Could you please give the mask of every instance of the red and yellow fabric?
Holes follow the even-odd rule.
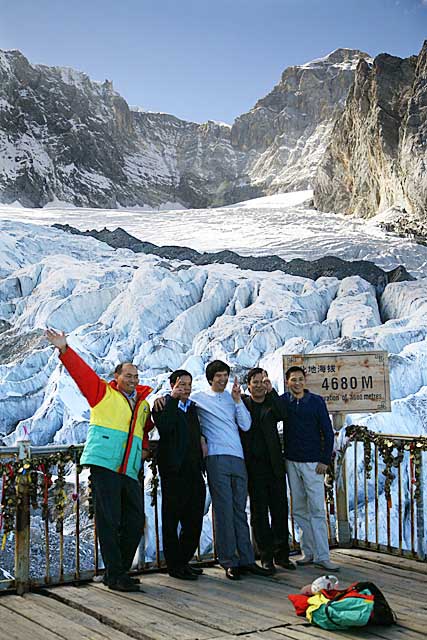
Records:
[[[374,597],[368,590],[364,591],[358,591],[351,586],[347,589],[342,591],[327,591],[323,590],[311,596],[307,596],[302,594],[290,594],[288,597],[294,605],[297,615],[306,617],[309,622],[324,629],[334,630],[367,625],[372,614],[374,606]],[[343,598],[336,600],[333,599],[341,594]]]

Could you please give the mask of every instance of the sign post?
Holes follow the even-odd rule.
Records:
[[[391,411],[389,381],[388,354],[384,351],[373,351],[369,352],[345,352],[283,355],[283,374],[292,366],[301,366],[306,372],[307,388],[312,392],[322,396],[326,402],[336,433],[343,427],[346,413],[366,413]],[[348,513],[347,484],[345,459],[343,459],[340,480],[336,488],[337,524],[337,537],[341,546],[350,545],[351,537]]]

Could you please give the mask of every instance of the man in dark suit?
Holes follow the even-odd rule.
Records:
[[[289,559],[289,550],[288,509],[286,491],[285,466],[281,444],[276,424],[286,418],[276,392],[272,387],[266,371],[257,367],[250,370],[247,377],[249,395],[242,398],[252,417],[252,425],[249,431],[241,432],[241,436],[247,468],[251,515],[251,524],[256,545],[260,554],[262,565],[265,569],[274,570],[274,563],[289,570],[294,570],[295,566]]]
[[[184,370],[176,370],[170,376],[171,393],[165,399],[164,408],[153,409],[153,418],[160,435],[158,454],[158,463],[161,481],[162,497],[162,527],[163,547],[169,575],[175,578],[194,581],[203,570],[190,566],[189,562],[197,549],[202,527],[206,490],[202,472],[202,459],[200,424],[194,403],[189,399],[192,385],[192,375]],[[182,527],[178,536],[178,523]]]

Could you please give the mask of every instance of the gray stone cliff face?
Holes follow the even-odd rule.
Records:
[[[179,202],[192,208],[228,204],[253,197],[310,186],[327,143],[335,120],[343,109],[358,60],[368,56],[358,51],[339,49],[323,59],[285,70],[278,85],[249,112],[237,118],[232,127],[212,122],[201,124],[183,121],[171,115],[131,110],[124,99],[114,91],[111,82],[92,82],[85,74],[69,69],[33,65],[18,51],[0,52],[0,202],[20,201],[25,206],[42,206],[55,199],[81,206],[109,207],[141,205],[157,206],[166,202]]]
[[[319,166],[316,178],[314,195],[316,207],[322,210],[368,217],[394,206],[400,213],[400,221],[394,226],[396,230],[427,236],[427,172],[427,40],[419,55],[403,59],[384,54],[377,56],[372,65],[361,59],[343,112],[338,118],[333,129],[330,143]]]
[[[356,50],[338,49],[326,57],[300,66],[290,67],[283,72],[281,80],[271,93],[259,101],[252,110],[236,119],[232,129],[232,142],[243,150],[255,152],[248,162],[248,172],[253,183],[259,185],[266,194],[310,188],[320,160],[328,143],[335,120],[341,113],[354,78],[355,69],[360,59],[369,59],[367,54]]]

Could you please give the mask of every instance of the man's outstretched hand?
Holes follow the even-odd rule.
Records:
[[[171,397],[176,399],[181,400],[186,396],[187,392],[183,387],[182,383],[179,377],[178,377],[172,389],[171,393]]]
[[[262,380],[263,383],[267,394],[271,393],[272,389],[273,389],[272,384],[268,377],[269,376],[264,376]]]
[[[67,346],[67,342],[65,334],[63,331],[59,332],[52,329],[46,329],[45,335],[48,340],[51,344],[59,349],[61,353],[65,353]]]
[[[231,394],[234,401],[237,404],[241,402],[241,389],[237,376],[235,376]]]
[[[163,396],[161,397],[156,398],[153,404],[153,410],[157,412],[159,412],[163,410],[166,404],[166,398]]]
[[[321,475],[325,475],[329,466],[325,464],[320,462],[317,465],[315,470],[317,474]]]

